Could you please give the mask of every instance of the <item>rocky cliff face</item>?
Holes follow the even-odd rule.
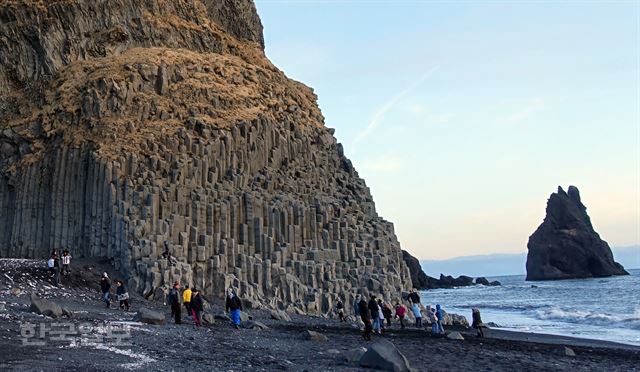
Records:
[[[325,314],[339,295],[348,305],[356,291],[382,293],[390,298],[411,287],[411,279],[392,225],[378,216],[369,191],[322,118],[312,89],[291,80],[269,62],[263,54],[262,25],[250,0],[92,0],[40,1],[0,0],[0,254],[4,257],[46,257],[52,249],[69,248],[77,256],[108,257],[127,278],[131,288],[147,294],[178,279],[201,288],[209,295],[219,295],[232,284],[251,305]],[[166,251],[178,260],[173,264],[161,255]]]
[[[529,239],[526,267],[527,271],[527,280],[540,280],[599,277],[628,274],[620,264],[615,262],[610,248],[607,243],[600,238],[593,228],[585,207],[581,201],[578,189],[571,185],[566,193],[560,186],[557,193],[552,194],[547,202],[546,216],[543,222]]]

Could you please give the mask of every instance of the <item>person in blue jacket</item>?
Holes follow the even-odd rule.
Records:
[[[440,334],[444,334],[445,332],[443,327],[444,317],[444,313],[442,309],[440,304],[437,304],[436,307],[437,328],[438,333]]]

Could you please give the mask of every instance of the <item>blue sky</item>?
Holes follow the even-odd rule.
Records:
[[[371,188],[379,214],[394,223],[401,245],[422,259],[436,259],[477,254],[525,251],[528,237],[543,220],[547,197],[559,186],[578,185],[597,232],[613,246],[640,244],[640,126],[639,81],[640,6],[638,1],[303,1],[255,0],[264,26],[267,56],[289,76],[315,89],[328,127],[336,128],[336,135],[361,176]]]

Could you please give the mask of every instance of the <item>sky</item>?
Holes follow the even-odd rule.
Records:
[[[560,186],[577,185],[597,233],[613,247],[640,244],[640,1],[309,1],[255,0],[264,28],[267,57],[290,77],[314,88],[327,126],[336,129],[336,137],[373,194],[378,213],[393,223],[402,247],[420,259],[444,259],[457,256],[525,252],[528,239],[544,218],[547,198]]]

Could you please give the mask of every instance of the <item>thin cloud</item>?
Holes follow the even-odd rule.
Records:
[[[363,166],[363,170],[370,172],[377,173],[395,173],[401,171],[405,168],[406,160],[392,155],[385,155],[372,158],[365,160]]]
[[[543,109],[545,105],[543,100],[538,98],[533,100],[526,106],[522,109],[506,118],[507,123],[517,123],[525,120],[531,117],[535,113]]]
[[[378,128],[380,124],[383,120],[386,113],[388,112],[410,93],[422,84],[440,67],[436,66],[426,72],[423,76],[406,87],[395,95],[376,110],[372,116],[367,126],[359,133],[357,135],[352,144],[352,148],[354,152],[358,143],[371,134],[374,130]]]

